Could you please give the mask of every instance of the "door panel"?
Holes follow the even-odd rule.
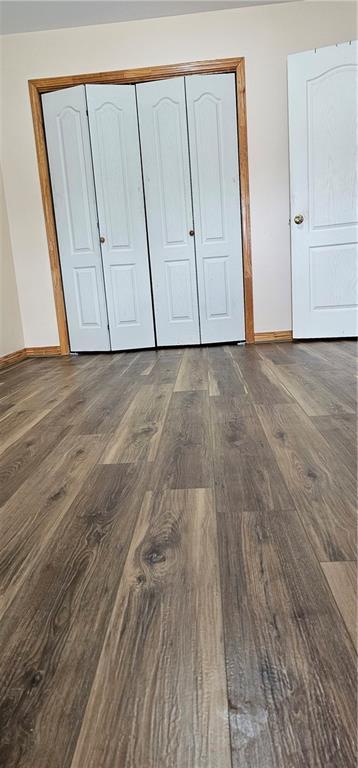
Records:
[[[357,335],[358,211],[356,82],[357,74],[357,43],[329,47],[290,56],[288,61],[291,195],[292,284],[293,290],[293,331],[296,338],[353,336]],[[304,222],[297,224],[293,219],[298,214],[302,214]]]
[[[158,345],[196,344],[200,342],[197,297],[194,239],[189,233],[193,226],[184,83],[183,77],[173,79],[144,83],[137,86],[137,93],[147,215],[157,335]]]
[[[95,267],[74,267],[77,302],[80,328],[92,327],[96,328],[100,328],[100,309],[98,299],[98,291],[96,277],[96,271]]]
[[[42,95],[42,100],[58,240],[71,351],[109,350],[110,346],[100,247],[97,226],[97,216],[84,85]]]
[[[101,245],[105,279],[112,349],[125,349],[145,347],[153,347],[155,343],[146,229],[135,92],[135,85],[91,85],[86,87],[100,230],[104,241]]]
[[[186,85],[195,231],[196,259],[197,266],[201,337],[203,343],[241,340],[245,339],[240,203],[235,75],[231,74],[195,76],[185,77]]]

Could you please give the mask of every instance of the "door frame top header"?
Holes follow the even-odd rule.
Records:
[[[83,84],[131,84],[180,76],[197,74],[234,73],[236,78],[238,139],[240,182],[243,270],[245,314],[245,335],[247,343],[254,343],[253,304],[250,217],[247,129],[245,70],[244,57],[191,62],[134,69],[35,79],[28,81],[43,206],[48,246],[60,343],[61,354],[67,355],[70,350],[60,264],[56,227],[46,146],[46,142],[41,100],[41,94],[52,91]]]

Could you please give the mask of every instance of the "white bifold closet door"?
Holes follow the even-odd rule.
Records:
[[[135,90],[134,86],[127,85],[119,86],[96,85],[75,87],[47,94],[42,98],[62,272],[71,351],[85,351],[153,347],[155,343],[148,256]],[[88,99],[89,125],[87,116],[86,90]]]
[[[111,341],[111,348],[115,350],[155,346],[143,191],[135,89],[134,85],[86,85],[88,110],[102,252]]]
[[[110,350],[110,343],[100,246],[97,224],[97,216],[88,122],[86,112],[86,98],[84,85],[42,95],[42,100],[55,213],[71,351]]]
[[[193,223],[184,78],[175,78],[136,85],[137,93],[145,194],[157,337],[158,345],[200,344]]]
[[[245,339],[240,201],[235,78],[234,74],[181,77],[137,85],[138,107],[154,296],[158,344],[210,343]]]
[[[235,75],[230,73],[214,75],[194,75],[185,78],[187,103],[193,203],[201,337],[202,343],[235,341],[245,339],[240,197],[236,94]]]
[[[43,108],[71,350],[84,351],[127,349],[155,346],[151,285],[152,280],[158,346],[224,342],[244,339],[244,313],[235,76],[230,74],[182,77],[133,85],[82,85],[43,95]],[[148,230],[151,272],[150,276],[146,222]]]

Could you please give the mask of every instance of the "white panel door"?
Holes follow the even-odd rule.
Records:
[[[58,240],[71,351],[95,351],[110,349],[110,344],[99,238],[97,224],[97,215],[84,85],[42,95],[42,100]]]
[[[288,58],[290,156],[291,200],[292,283],[293,291],[293,334],[295,338],[340,337],[357,335],[358,213],[357,152],[357,43],[353,42],[293,55]]]
[[[240,198],[235,74],[220,74],[216,75],[193,75],[185,78],[186,85],[195,231],[196,259],[197,264],[201,339],[203,343],[241,340],[245,339]]]
[[[194,239],[190,234],[193,228],[185,96],[184,77],[145,83],[137,85],[138,108],[145,191],[157,337],[158,345],[196,344],[200,342],[197,296]]]
[[[138,130],[135,85],[90,85],[86,87],[101,240],[112,350],[155,346],[149,266],[143,195],[143,187]]]

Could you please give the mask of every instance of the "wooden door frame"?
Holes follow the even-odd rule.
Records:
[[[225,59],[201,61],[135,69],[48,78],[34,79],[28,81],[32,113],[41,190],[47,237],[57,319],[61,354],[65,355],[70,353],[66,313],[61,275],[60,262],[45,135],[41,98],[41,94],[81,84],[131,84],[179,76],[198,74],[234,73],[236,78],[238,139],[241,208],[243,269],[245,324],[245,337],[247,343],[254,343],[253,301],[252,278],[249,185],[245,71],[245,59],[241,57]]]

